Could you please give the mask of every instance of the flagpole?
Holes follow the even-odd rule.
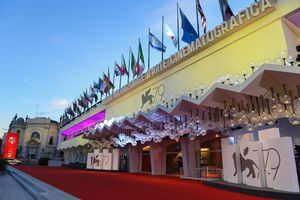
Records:
[[[115,85],[115,78],[116,74],[115,73],[115,68],[113,71],[113,85]],[[112,89],[112,95],[114,92],[114,86]],[[110,80],[110,77],[109,78]]]
[[[139,75],[140,71],[139,62],[140,54],[139,47],[140,41],[140,37],[139,39],[138,42],[139,40],[138,45],[138,53],[137,60],[135,64],[135,73],[135,74],[137,78],[140,74]],[[137,66],[139,68],[137,69],[136,68]],[[137,70],[137,74],[136,75],[136,70]]]
[[[164,16],[162,16],[162,62],[164,59]]]
[[[150,68],[150,39],[149,41],[150,37],[150,29],[149,27],[148,36],[148,71]]]
[[[108,79],[110,79],[109,70],[109,66],[108,69],[108,74],[107,75]],[[107,98],[109,91],[109,89],[106,93],[106,98]],[[106,87],[107,87],[107,86],[106,85]]]
[[[99,82],[100,84],[100,78],[102,80],[100,76],[98,79],[99,90],[100,96],[101,94],[99,102],[103,101],[102,100],[102,92],[101,91],[103,87],[103,82],[101,88]]]
[[[129,53],[129,59],[128,63],[129,61],[128,66],[128,74],[127,85],[129,83],[130,75],[130,69],[131,71],[130,67],[131,53],[131,48],[130,46]]]
[[[198,7],[197,4],[198,6],[198,1],[200,0],[195,0],[196,15],[197,21],[197,31],[199,36],[200,34],[199,21]]]
[[[122,72],[120,75],[119,85],[119,89],[120,91],[122,80]]]
[[[180,39],[179,32],[179,5],[177,1],[177,36],[178,42],[177,40],[178,44],[178,52],[180,49],[180,42],[179,37]]]

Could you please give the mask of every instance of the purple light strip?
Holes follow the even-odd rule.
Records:
[[[67,129],[62,132],[61,131],[61,135],[67,135],[69,139],[70,137],[70,135],[74,133],[77,133],[85,129],[103,121],[104,121],[105,117],[105,110],[102,111],[88,118]]]

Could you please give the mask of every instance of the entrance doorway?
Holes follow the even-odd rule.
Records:
[[[151,163],[150,150],[150,146],[145,146],[144,148],[143,146],[142,153],[142,172],[152,173],[151,172]]]
[[[36,149],[34,148],[30,148],[29,151],[29,159],[35,159],[36,157]]]
[[[222,168],[222,160],[221,143],[221,139],[218,137],[216,137],[211,140],[201,143],[201,147],[200,151],[201,155],[200,159],[201,167],[211,167]]]
[[[181,145],[180,142],[176,142],[172,144],[167,146],[166,161],[166,174],[171,174],[175,175],[180,174],[180,169],[183,165],[181,149]]]
[[[124,153],[120,155],[120,171],[125,172],[129,172],[129,161],[128,154],[126,153]]]

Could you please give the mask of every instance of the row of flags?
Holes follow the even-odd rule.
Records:
[[[82,95],[80,95],[78,99],[72,102],[72,104],[66,108],[65,112],[61,118],[61,121],[67,120],[81,114],[84,111],[88,109],[89,105],[92,105],[96,103],[100,100],[102,100],[103,95],[108,95],[112,92],[113,94],[115,87],[115,78],[119,77],[119,88],[121,87],[122,77],[126,75],[128,83],[129,81],[130,70],[133,78],[140,76],[145,70],[145,61],[142,46],[140,39],[139,38],[138,45],[138,54],[136,59],[132,51],[131,46],[129,52],[129,62],[127,67],[124,55],[121,56],[121,64],[115,61],[113,73],[113,77],[111,80],[109,68],[107,74],[103,72],[103,76],[98,78],[98,81],[94,81],[92,85],[89,88],[89,92],[88,90],[84,91]],[[176,35],[169,25],[163,21],[162,28],[162,40],[158,39],[149,29],[148,50],[148,70],[150,66],[150,47],[158,51],[162,52],[162,60],[163,58],[163,53],[166,52],[167,48],[164,44],[163,38],[164,34],[171,40],[175,48],[180,49],[179,42],[180,42],[179,35],[179,17],[181,20],[181,29],[183,30],[183,34],[181,40],[185,42],[190,44],[198,38],[200,34],[199,27],[199,17],[204,34],[206,33],[206,17],[200,4],[200,0],[195,0],[196,9],[197,17],[197,32],[191,23],[177,3],[177,33]],[[224,21],[230,20],[230,17],[234,15],[227,1],[228,0],[219,0],[220,8]]]
[[[197,23],[197,27],[198,31],[196,31],[191,23],[184,13],[180,7],[176,8],[178,9],[181,20],[181,27],[183,31],[183,35],[181,39],[183,41],[190,44],[198,38],[199,38],[199,16],[201,20],[201,24],[204,34],[206,34],[206,17],[202,8],[200,4],[200,0],[195,0],[196,2]],[[226,21],[230,19],[234,15],[227,1],[228,0],[219,0],[219,3],[222,16],[224,21]],[[151,47],[155,49],[160,51],[165,52],[167,47],[155,36],[150,32],[149,33],[149,42]],[[176,36],[170,27],[167,23],[163,23],[165,24],[163,25],[165,34],[171,39],[175,47],[178,47],[179,43],[179,40],[178,35]]]

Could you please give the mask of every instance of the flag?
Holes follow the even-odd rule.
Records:
[[[82,107],[83,108],[85,108],[86,107],[83,101],[83,97],[81,95],[78,100],[76,101],[78,101],[78,105]]]
[[[67,121],[71,120],[70,119],[68,115],[67,110],[65,110],[64,117],[65,120]]]
[[[84,101],[87,106],[89,104],[87,103],[92,103],[93,101],[92,97],[89,95],[88,96],[87,89],[85,93],[84,91]]]
[[[135,75],[135,65],[136,63],[134,55],[131,48],[130,49],[130,59],[131,63],[130,64],[131,66],[130,67],[133,74],[133,78]]]
[[[168,24],[164,23],[164,30],[166,35],[171,39],[173,43],[176,48],[178,47],[178,42],[177,37],[172,30]]]
[[[162,44],[162,42],[150,32],[149,33],[149,43],[151,47],[159,51],[164,52],[166,51],[166,46]]]
[[[104,93],[108,93],[110,89],[108,86],[110,81],[108,77],[107,77],[105,73],[103,73],[103,78],[104,90],[103,88]]]
[[[96,103],[98,100],[98,96],[95,91],[93,87],[90,86],[90,97],[92,97],[95,101]]]
[[[107,93],[111,90],[109,89],[113,89],[114,87],[113,83],[110,81],[109,72],[107,77],[107,75],[103,73],[103,80],[104,90],[103,88],[104,93]]]
[[[94,88],[96,93],[99,92],[102,94],[103,94],[103,89],[104,91],[103,85],[103,81],[99,76],[98,82],[95,82],[94,80],[93,87]]]
[[[197,33],[192,25],[188,19],[182,11],[180,8],[181,22],[181,28],[183,29],[183,33],[182,40],[187,43],[191,44],[194,41],[199,37]]]
[[[221,11],[223,18],[224,22],[225,21],[229,20],[233,15],[234,17],[234,15],[227,1],[228,0],[219,0],[219,3]]]
[[[78,114],[81,114],[80,110],[76,102],[77,101],[73,101],[73,111]]]
[[[86,109],[88,105],[89,104],[85,101],[83,96],[81,94],[80,97],[78,100],[78,106],[79,104],[82,108]]]
[[[206,32],[206,18],[204,14],[203,10],[200,4],[200,0],[196,0],[196,5],[198,13],[199,12],[201,20],[201,24],[204,31],[205,34]]]
[[[103,81],[99,76],[98,82],[94,81],[93,86],[93,87],[95,90],[95,92],[99,92],[102,93],[103,91],[102,92],[103,88]]]
[[[137,76],[141,75],[143,72],[145,68],[143,52],[142,51],[142,46],[140,41],[139,39],[138,55],[137,61],[134,68],[135,68],[134,71],[134,77],[135,75]]]
[[[123,70],[121,66],[119,66],[119,65],[115,60],[114,72],[115,76],[120,76],[124,75],[123,72]]]
[[[98,93],[100,90],[98,83],[94,81],[93,83],[93,87]]]
[[[73,117],[75,117],[75,114],[72,109],[71,106],[68,106],[66,110],[67,114],[68,114]]]
[[[124,57],[122,54],[121,65],[121,66],[123,74],[121,75],[125,75],[125,73],[128,77],[129,75],[129,73],[126,66],[126,62]]]
[[[98,81],[98,85],[100,93],[103,94],[104,93],[103,89],[104,91],[104,85],[103,80],[99,77]]]
[[[108,67],[108,81],[109,79],[108,83],[110,83],[108,85],[110,89],[114,89],[115,88],[114,83],[113,84],[110,80],[110,72]]]

